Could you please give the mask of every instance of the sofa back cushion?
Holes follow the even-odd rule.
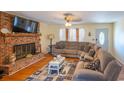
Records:
[[[88,53],[91,48],[91,46],[87,45],[84,47],[84,52]]]
[[[95,53],[95,50],[94,49],[90,49],[88,54],[90,55],[88,56],[94,57]]]
[[[56,43],[56,47],[57,49],[61,49],[65,48],[65,43],[67,42],[63,41],[58,42]]]
[[[105,69],[109,62],[110,62],[115,59],[111,54],[106,51],[105,51],[101,49],[98,54],[98,58],[100,59],[101,71],[102,72],[104,72]]]
[[[78,42],[73,42],[69,41],[71,42],[66,42],[65,48],[67,49],[71,49],[74,50],[72,49],[78,50],[78,44],[79,46]]]
[[[112,60],[107,66],[104,72],[104,75],[106,79],[110,81],[117,80],[118,77],[121,70],[121,66],[122,67],[120,63],[116,60]]]

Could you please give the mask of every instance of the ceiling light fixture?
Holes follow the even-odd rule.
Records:
[[[65,21],[66,21],[65,25],[66,27],[70,27],[72,24],[71,25],[72,17],[73,15],[68,13],[66,14],[65,15]]]

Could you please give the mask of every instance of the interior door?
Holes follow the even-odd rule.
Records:
[[[96,41],[97,45],[99,45],[101,47],[103,47],[101,48],[108,51],[108,29],[96,29]]]

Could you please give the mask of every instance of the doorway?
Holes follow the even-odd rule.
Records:
[[[106,29],[96,29],[96,41],[97,45],[98,45],[103,49],[107,51],[108,51],[108,29],[104,28]]]

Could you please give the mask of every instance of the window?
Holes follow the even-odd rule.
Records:
[[[79,28],[79,42],[83,42],[84,40],[85,35],[85,31],[82,27],[80,30]]]
[[[103,32],[100,32],[99,37],[99,41],[101,45],[103,45],[105,40],[105,37]]]
[[[79,28],[71,28],[69,29],[60,29],[59,38],[60,36],[60,41],[76,41],[83,42],[84,40],[85,34],[85,30],[82,28],[77,29]]]
[[[66,41],[66,30],[64,29],[60,29],[60,31],[59,35],[60,41]]]
[[[76,29],[70,29],[68,35],[68,40],[71,41],[76,41]]]

